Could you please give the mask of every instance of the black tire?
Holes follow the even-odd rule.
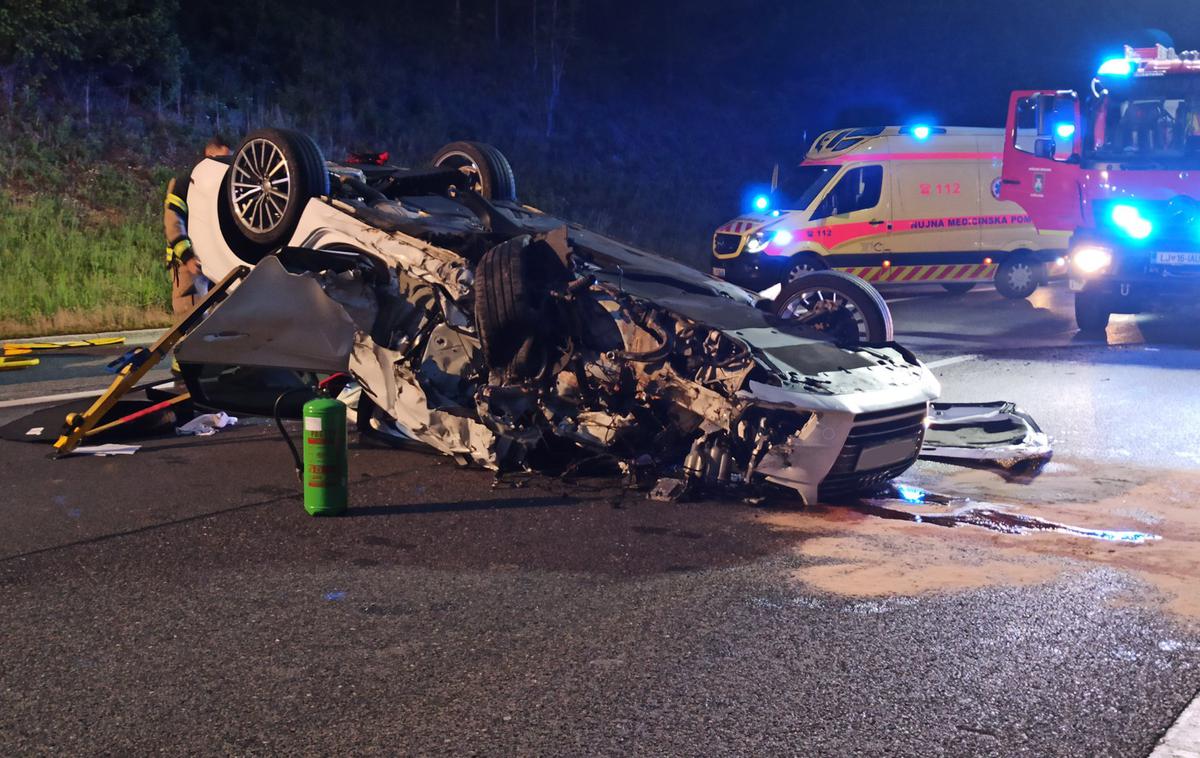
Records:
[[[810,273],[827,270],[828,268],[819,256],[801,253],[790,258],[783,270],[781,284],[786,285],[800,277]]]
[[[945,290],[953,295],[961,295],[967,293],[975,287],[975,283],[967,282],[962,282],[958,283],[943,283],[941,285]]]
[[[1106,297],[1100,294],[1085,292],[1076,292],[1074,304],[1075,318],[1080,332],[1087,334],[1103,334],[1107,329],[1112,311]]]
[[[456,168],[468,176],[470,180],[466,186],[485,198],[494,201],[517,201],[515,176],[511,164],[502,152],[488,144],[476,142],[461,141],[447,144],[436,153],[432,160],[432,166]]]
[[[521,375],[536,367],[536,361],[524,360],[523,365],[514,367],[518,357],[530,358],[530,354],[544,346],[543,333],[550,325],[544,315],[550,289],[566,280],[565,269],[551,247],[543,241],[530,242],[529,237],[522,236],[497,245],[484,254],[474,272],[474,312],[485,361],[492,369],[513,369]]]
[[[1017,300],[1025,299],[1035,291],[1045,278],[1044,265],[1033,260],[1029,255],[1016,254],[999,263],[994,282],[997,291],[1006,298]]]
[[[273,247],[284,245],[290,238],[310,198],[329,194],[329,176],[323,155],[313,140],[300,132],[282,129],[259,129],[247,135],[234,152],[222,201],[240,235],[255,245]]]
[[[840,271],[820,271],[807,274],[785,285],[773,303],[774,314],[785,319],[799,318],[808,326],[831,335],[839,344],[873,344],[893,341],[894,337],[893,324],[889,308],[878,291],[861,278]],[[838,298],[850,305],[838,305]],[[836,294],[837,298],[830,298],[829,294]],[[833,304],[825,307],[825,301]]]

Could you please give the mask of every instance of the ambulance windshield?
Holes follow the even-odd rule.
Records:
[[[1097,101],[1092,122],[1092,158],[1101,161],[1145,162],[1172,167],[1196,164],[1200,159],[1200,76],[1165,76],[1156,78],[1138,78],[1126,83],[1115,85]]]
[[[800,165],[781,176],[780,185],[777,192],[779,208],[789,210],[805,210],[828,183],[837,172],[838,167],[831,165]]]

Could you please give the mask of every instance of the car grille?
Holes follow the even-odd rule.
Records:
[[[730,255],[737,252],[742,240],[741,236],[736,234],[722,233],[716,233],[714,237],[713,249],[715,254],[720,255]]]
[[[853,494],[880,486],[909,468],[918,456],[925,432],[925,420],[928,410],[926,403],[858,415],[842,450],[819,489],[821,497],[833,497]],[[901,439],[911,440],[912,446],[910,455],[902,461],[881,468],[857,471],[858,459],[865,448]]]

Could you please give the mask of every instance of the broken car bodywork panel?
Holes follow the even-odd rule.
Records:
[[[460,460],[499,470],[549,465],[571,455],[608,457],[618,465],[720,487],[768,482],[792,489],[809,503],[824,494],[862,490],[896,476],[914,462],[923,440],[928,403],[939,394],[936,379],[898,344],[846,347],[755,308],[756,297],[727,283],[513,203],[490,207],[490,225],[446,196],[368,201],[344,194],[309,200],[289,244],[314,253],[306,263],[292,256],[268,257],[180,348],[180,360],[318,371],[348,370],[360,383],[364,399],[358,420],[376,431],[422,443]],[[227,166],[208,159],[195,169],[190,194],[196,219],[219,220],[216,205]],[[206,272],[214,276],[245,262],[212,227],[197,231],[192,240]],[[349,256],[356,264],[323,269],[319,250]]]

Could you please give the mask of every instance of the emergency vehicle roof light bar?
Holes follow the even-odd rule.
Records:
[[[905,126],[900,128],[899,134],[913,136],[919,139],[925,139],[933,135],[946,134],[947,130],[943,127],[936,127],[920,124]]]

